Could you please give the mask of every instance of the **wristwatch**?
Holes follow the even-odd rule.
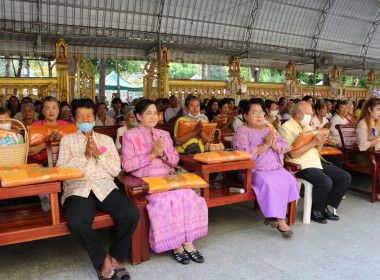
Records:
[[[268,147],[268,146],[264,143],[262,144],[267,151]]]
[[[167,156],[166,155],[163,151],[163,154],[159,157],[162,159],[163,159]]]

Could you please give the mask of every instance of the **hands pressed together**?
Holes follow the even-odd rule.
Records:
[[[50,141],[59,141],[61,140],[62,136],[57,130],[53,130],[50,135],[49,138]]]
[[[324,142],[328,139],[329,135],[329,133],[327,132],[325,133],[318,133],[318,134],[314,136],[313,141],[314,146],[323,146]]]
[[[161,136],[157,141],[154,142],[153,147],[151,152],[153,157],[161,156],[159,157],[163,156],[164,152],[165,145],[164,140]]]
[[[276,134],[276,131],[274,129],[270,129],[266,136],[264,140],[264,143],[268,148],[271,147],[276,151],[277,151]]]
[[[86,136],[88,141],[87,142],[86,146],[85,155],[87,159],[87,160],[91,158],[92,157],[98,158],[100,154],[100,153],[96,144],[94,140],[92,135],[88,135],[90,136]]]

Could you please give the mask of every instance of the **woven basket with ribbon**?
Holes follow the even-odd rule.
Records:
[[[221,130],[217,128],[218,129],[216,129],[210,133],[209,137],[209,141],[205,146],[205,152],[209,152],[224,151],[225,149],[225,147],[221,140]]]
[[[24,142],[23,144],[18,144],[10,146],[0,146],[0,166],[2,166],[23,165],[27,163],[29,147],[29,138],[28,133],[23,123],[16,119],[6,118],[2,118],[1,120],[18,122],[17,123],[24,129],[25,133]]]

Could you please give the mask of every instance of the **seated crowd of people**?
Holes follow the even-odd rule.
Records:
[[[294,234],[285,221],[288,203],[299,199],[299,188],[295,177],[304,179],[313,185],[311,220],[325,225],[328,220],[339,221],[339,216],[332,213],[330,209],[338,207],[351,182],[351,175],[340,167],[338,161],[321,159],[320,152],[326,140],[332,139],[339,145],[340,139],[335,124],[355,124],[359,150],[380,150],[380,98],[372,98],[359,101],[356,109],[356,103],[324,99],[315,102],[311,96],[287,101],[283,96],[278,102],[256,98],[240,101],[237,108],[233,98],[202,100],[193,95],[188,95],[181,107],[176,96],[152,101],[142,97],[129,105],[116,98],[112,99],[112,110],[108,111],[107,105],[102,102],[96,104],[90,99],[76,99],[70,103],[60,102],[53,97],[48,97],[37,103],[25,96],[21,102],[13,96],[9,99],[7,108],[0,108],[0,118],[9,117],[19,119],[27,128],[34,125],[63,125],[76,124],[78,131],[63,137],[56,131],[52,132],[49,139],[61,141],[57,166],[82,169],[86,176],[81,179],[64,181],[62,203],[65,208],[69,228],[73,235],[87,251],[100,279],[106,279],[116,275],[118,279],[129,279],[129,274],[121,264],[127,256],[131,238],[139,220],[139,211],[129,198],[121,193],[113,181],[122,169],[137,177],[160,177],[172,174],[179,161],[181,154],[189,155],[204,152],[210,136],[205,133],[203,125],[221,117],[226,121],[220,126],[221,132],[234,132],[231,144],[232,149],[249,152],[256,164],[252,172],[252,186],[265,219],[263,223],[277,229],[284,238],[291,238]],[[147,195],[147,208],[150,221],[149,241],[151,249],[157,253],[172,251],[175,261],[187,265],[191,260],[198,263],[204,262],[204,258],[194,245],[194,241],[208,234],[208,209],[205,199],[189,188]],[[94,213],[97,208],[108,213],[119,222],[114,240],[108,252],[101,245],[92,227]],[[297,149],[291,147],[299,133],[326,127],[331,132],[317,134],[311,142]],[[29,156],[40,161],[46,160],[46,142],[30,147]],[[110,137],[94,131],[94,126],[118,125],[115,143]],[[167,131],[156,128],[161,113],[166,123],[174,123],[174,140]],[[181,121],[195,123],[195,129],[184,135],[178,136],[178,126]],[[284,168],[284,160],[301,165],[302,169],[293,175]],[[50,211],[49,195],[40,195],[43,211]],[[368,155],[360,154],[355,159],[359,165],[370,165]],[[11,122],[0,119],[0,129],[9,129]]]

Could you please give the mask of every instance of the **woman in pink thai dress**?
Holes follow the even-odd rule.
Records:
[[[150,220],[150,225],[149,240],[151,249],[157,253],[173,250],[173,254],[176,261],[182,264],[188,264],[192,260],[199,263],[204,262],[204,257],[194,248],[193,240],[206,236],[208,232],[208,209],[205,200],[190,189],[180,189],[146,196],[148,203],[147,208]],[[156,126],[158,119],[157,109],[155,104],[152,100],[146,99],[138,102],[134,110],[134,114],[140,123],[138,127],[131,129],[124,133],[122,143],[123,167],[125,171],[130,173],[137,177],[158,177],[167,176],[179,162],[179,156],[175,148],[168,132],[153,128]]]

